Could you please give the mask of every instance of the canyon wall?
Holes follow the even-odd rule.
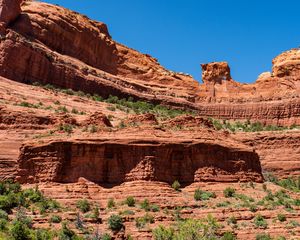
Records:
[[[298,49],[294,49],[281,54],[273,60],[273,69],[271,73],[262,73],[254,84],[241,84],[232,79],[229,66],[226,62],[203,64],[202,78],[204,83],[200,84],[188,74],[172,72],[162,67],[156,59],[147,54],[143,54],[116,42],[111,38],[107,26],[103,23],[93,21],[84,16],[61,7],[34,1],[26,1],[22,3],[22,9],[20,13],[20,1],[2,1],[4,17],[7,8],[12,17],[7,18],[3,17],[5,30],[0,41],[0,75],[10,79],[24,83],[40,82],[44,84],[52,84],[64,88],[69,88],[107,97],[111,94],[122,98],[131,96],[137,100],[141,100],[185,108],[199,110],[201,114],[217,118],[246,120],[252,117],[257,121],[269,124],[288,125],[299,124],[299,77],[299,69],[300,55]],[[280,107],[279,101],[283,103],[284,107]]]
[[[235,138],[249,146],[254,148],[259,155],[263,171],[271,173],[280,178],[295,177],[300,176],[300,136],[299,131],[294,131],[292,130],[287,132],[275,132],[247,133],[239,133],[235,134]]]
[[[261,169],[258,155],[249,149],[230,148],[219,145],[202,142],[159,141],[155,139],[151,140],[120,140],[116,139],[112,140],[98,139],[100,140],[84,141],[64,142],[56,141],[40,146],[26,145],[22,147],[20,156],[18,161],[19,167],[17,174],[18,181],[23,182],[53,182],[70,183],[77,182],[82,177],[93,182],[101,184],[120,184],[124,182],[140,180],[157,181],[161,181],[171,183],[177,180],[183,184],[190,184],[194,182],[205,181],[235,182],[238,181],[254,181],[258,182],[262,181]]]

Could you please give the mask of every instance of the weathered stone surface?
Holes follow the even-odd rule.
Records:
[[[259,155],[262,166],[263,171],[271,173],[280,178],[296,177],[300,175],[300,136],[299,131],[289,130],[291,131],[273,133],[275,132],[251,133],[239,133],[235,134],[235,138],[254,148]]]
[[[249,148],[243,147],[231,140],[229,136],[221,135],[206,130],[198,131],[198,138],[190,137],[191,133],[180,134],[167,138],[155,137],[147,131],[140,130],[139,133],[135,133],[133,139],[124,132],[119,132],[119,138],[113,137],[109,134],[102,134],[101,138],[71,141],[55,141],[41,145],[26,145],[22,147],[20,156],[18,161],[19,165],[17,179],[22,182],[38,182],[42,181],[59,182],[77,182],[80,177],[84,178],[96,183],[105,184],[120,184],[124,182],[137,180],[160,181],[171,183],[176,180],[186,184],[202,181],[234,182],[239,181],[262,181],[260,164],[258,155]],[[219,139],[209,140],[208,134],[218,135]],[[160,131],[155,131],[157,137]]]
[[[18,17],[21,12],[21,2],[24,0],[1,0],[0,3],[0,26],[1,28],[6,27],[11,23]]]
[[[16,81],[27,83],[38,81],[45,84],[49,83],[65,88],[70,88],[100,95],[107,98],[110,94],[122,97],[132,97],[152,102],[193,109],[198,109],[203,115],[217,118],[246,120],[252,116],[257,121],[283,125],[299,124],[299,109],[294,105],[299,105],[298,60],[299,50],[295,49],[284,53],[275,58],[273,62],[273,72],[261,75],[254,84],[240,84],[231,78],[229,66],[226,62],[203,64],[203,78],[204,84],[200,84],[190,76],[182,73],[175,73],[164,68],[158,63],[156,59],[147,54],[142,54],[118,43],[112,39],[105,24],[93,21],[84,16],[60,7],[38,2],[25,2],[22,6],[22,13],[10,26],[6,35],[0,42],[0,75]],[[283,102],[285,109],[278,106],[278,101]]]

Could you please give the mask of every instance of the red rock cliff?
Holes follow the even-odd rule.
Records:
[[[186,184],[202,181],[216,181],[225,182],[248,181],[262,181],[260,162],[257,154],[246,148],[229,148],[225,146],[197,141],[185,142],[176,140],[168,141],[163,140],[155,139],[126,140],[116,139],[102,139],[90,141],[58,142],[52,142],[46,145],[36,146],[25,145],[21,150],[21,154],[18,161],[19,165],[19,169],[17,175],[17,179],[22,182],[35,182],[44,181],[68,183],[77,182],[81,176],[91,181],[102,184],[120,184],[124,182],[140,180],[157,181],[161,181],[171,183],[176,180]]]
[[[3,1],[2,5],[12,10],[12,16],[9,25],[6,25],[6,35],[1,38],[0,45],[0,75],[16,81],[27,83],[38,82],[53,84],[65,88],[70,88],[100,95],[106,97],[110,94],[125,97],[132,96],[137,99],[141,99],[155,103],[162,103],[179,107],[198,109],[203,115],[218,118],[238,120],[254,119],[263,123],[289,125],[294,124],[300,124],[299,97],[299,50],[295,49],[282,54],[275,58],[273,62],[273,73],[263,73],[254,84],[240,84],[231,78],[229,65],[224,62],[206,64],[202,65],[204,84],[201,85],[190,76],[182,73],[175,73],[164,68],[158,63],[156,59],[146,54],[142,54],[118,43],[112,39],[105,24],[93,21],[84,16],[60,7],[38,2],[23,2],[21,15],[18,9],[18,1]]]

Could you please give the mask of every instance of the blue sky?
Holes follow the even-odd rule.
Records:
[[[113,39],[130,47],[157,58],[161,64],[170,70],[192,74],[197,80],[201,80],[200,64],[215,61],[226,61],[230,64],[233,78],[240,82],[254,82],[260,73],[271,70],[271,61],[275,56],[288,49],[299,47],[300,39],[300,16],[299,12],[300,6],[300,0],[253,0],[249,1],[235,0],[140,0],[125,1],[121,0],[45,0],[45,2],[54,3],[84,14],[95,20],[101,21],[107,24]]]

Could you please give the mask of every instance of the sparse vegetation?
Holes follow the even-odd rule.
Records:
[[[169,227],[169,228],[162,226],[157,227],[153,231],[153,235],[155,240],[183,239],[202,239],[204,240],[219,239],[219,231],[221,227],[219,223],[218,223],[216,219],[209,215],[206,219],[199,220],[189,219],[185,221],[179,221],[175,227]],[[227,233],[224,239],[230,239]]]
[[[196,201],[205,200],[209,200],[211,198],[216,198],[216,197],[215,193],[207,191],[199,190],[201,189],[196,189],[194,193],[194,198]]]
[[[58,128],[59,131],[61,131],[65,132],[69,134],[71,134],[73,131],[74,126],[70,124],[60,124]]]
[[[284,214],[280,213],[277,215],[277,219],[281,222],[287,221],[286,220],[286,216]]]
[[[63,220],[62,219],[60,216],[56,215],[52,215],[49,221],[52,223],[59,223]]]
[[[81,200],[78,200],[76,203],[77,208],[81,210],[81,212],[85,213],[89,211],[90,211],[91,207],[90,208],[90,203],[85,199]]]
[[[227,187],[223,192],[223,193],[226,198],[230,198],[235,196],[235,189],[230,187]]]
[[[154,218],[151,214],[147,213],[142,217],[138,218],[135,219],[136,223],[136,227],[140,229],[145,227],[146,224],[150,223],[154,223]]]
[[[109,228],[113,231],[119,231],[123,228],[123,224],[121,216],[117,215],[114,214],[109,217],[108,222]]]
[[[128,198],[127,196],[125,203],[126,201],[126,204],[130,207],[134,207],[135,205],[135,201],[134,197],[130,196]]]
[[[116,205],[116,204],[113,198],[110,198],[107,203],[107,208],[110,209],[115,207]]]
[[[232,122],[225,120],[210,119],[217,130],[227,130],[233,132],[250,132],[269,131],[279,131],[292,129],[296,129],[300,128],[300,126],[293,125],[290,127],[286,127],[270,125],[263,125],[262,123],[258,122],[251,122],[248,120],[244,122],[236,121],[238,122]]]
[[[180,191],[180,188],[181,186],[178,180],[175,180],[172,185],[172,188],[176,191]]]
[[[262,215],[258,214],[254,219],[254,223],[256,227],[265,229],[269,226],[268,225],[266,221]]]
[[[258,234],[256,236],[256,240],[272,240],[271,236],[269,234],[263,233]]]

